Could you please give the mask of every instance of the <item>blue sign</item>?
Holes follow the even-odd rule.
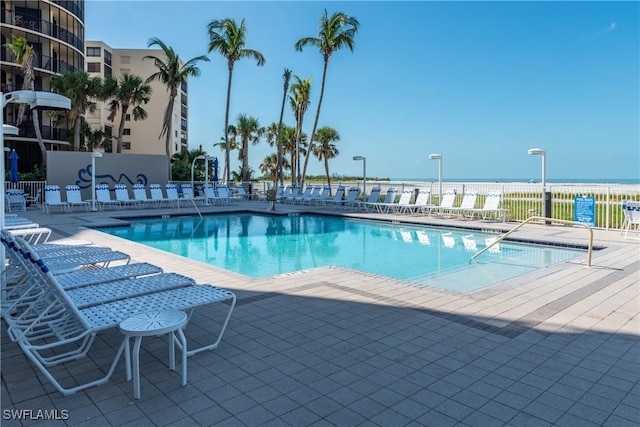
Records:
[[[595,226],[595,196],[575,196],[574,203],[574,221],[586,224],[591,226]]]

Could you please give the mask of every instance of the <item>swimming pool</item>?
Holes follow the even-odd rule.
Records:
[[[574,259],[586,252],[573,249],[503,242],[481,256],[473,263],[469,262],[471,256],[490,242],[497,235],[436,227],[395,224],[318,215],[301,215],[283,216],[234,213],[197,217],[180,217],[131,220],[131,226],[102,228],[103,232],[249,276],[256,278],[281,274],[317,267],[332,265],[460,292],[471,292],[534,270]]]

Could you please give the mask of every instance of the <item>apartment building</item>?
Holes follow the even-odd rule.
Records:
[[[110,77],[121,79],[126,74],[141,76],[144,80],[157,71],[153,61],[148,59],[142,59],[146,56],[155,56],[159,58],[165,58],[161,49],[133,49],[113,48],[102,41],[85,41],[85,47],[86,59],[85,68],[89,75],[103,78]],[[165,86],[160,82],[155,81],[150,84],[152,91],[150,103],[141,106],[148,112],[146,120],[134,121],[131,113],[126,115],[123,135],[123,153],[142,154],[165,154],[166,137],[158,138],[163,127],[165,109],[169,99],[169,94]],[[188,146],[187,127],[188,116],[187,101],[187,84],[183,84],[174,104],[170,150],[171,155],[180,151]],[[117,136],[121,116],[119,111],[113,121],[108,120],[109,112],[108,103],[102,103],[95,112],[86,114],[86,121],[94,129],[103,128],[107,134]]]
[[[4,44],[11,43],[11,36],[24,37],[34,50],[34,56],[32,61],[35,80],[34,85],[35,90],[50,91],[50,77],[57,73],[84,69],[84,39],[85,29],[84,22],[85,0],[56,0],[46,1],[24,0],[2,0],[0,4],[0,91],[7,92],[22,89],[23,78],[20,66],[11,52]],[[20,158],[20,169],[25,170],[40,163],[41,155],[36,138],[31,114],[26,114],[19,128],[19,136],[5,136],[5,146],[15,148]],[[39,112],[40,127],[45,145],[48,150],[66,150],[69,145],[67,137],[68,131],[64,125],[55,125],[46,113]],[[5,123],[15,125],[19,108],[19,104],[8,104],[2,112]]]

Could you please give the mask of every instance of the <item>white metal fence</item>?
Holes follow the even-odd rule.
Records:
[[[633,200],[640,201],[640,184],[552,184],[547,186],[547,190],[551,192],[552,199],[551,218],[574,221],[574,201],[576,196],[593,196],[595,200],[595,227],[605,229],[619,229],[624,218],[621,208],[622,200]],[[459,206],[465,192],[477,191],[479,195],[476,202],[476,207],[482,207],[487,194],[494,193],[503,193],[502,207],[508,210],[507,221],[523,221],[531,216],[542,215],[543,197],[543,190],[540,184],[514,183],[462,183],[442,182],[442,192],[454,191],[457,195],[454,206]],[[398,188],[398,195],[404,188],[425,189],[430,190],[432,196],[431,203],[439,205],[439,182],[389,181],[366,181],[367,193],[374,187],[380,187],[382,198],[390,187]],[[363,181],[332,182],[332,187],[337,188],[340,184],[347,187],[356,186],[363,190]],[[267,182],[254,183],[254,188],[267,188]]]
[[[574,201],[576,196],[593,196],[595,200],[595,227],[605,229],[620,229],[624,217],[621,208],[622,201],[627,200],[640,201],[640,184],[552,184],[547,186],[552,196],[551,217],[564,220],[574,220]],[[503,194],[502,207],[508,210],[507,221],[522,221],[531,216],[543,214],[542,209],[543,192],[540,184],[506,183],[460,183],[442,182],[442,192],[455,191],[457,195],[454,205],[458,207],[465,191],[477,191],[479,195],[476,202],[476,207],[482,207],[486,194],[498,192]],[[400,193],[403,188],[426,189],[431,191],[431,203],[439,205],[439,182],[389,181],[366,181],[367,193],[374,187],[380,187],[382,197],[390,187],[396,187]],[[17,183],[6,182],[6,188],[19,188],[33,196],[46,185],[46,181],[26,181]],[[251,187],[254,192],[263,193],[273,184],[269,182],[252,182]],[[337,188],[340,184],[347,187],[356,186],[362,190],[362,180],[347,182],[333,182],[332,187]],[[250,188],[248,182],[245,188]]]

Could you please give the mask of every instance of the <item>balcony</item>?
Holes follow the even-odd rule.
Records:
[[[3,9],[1,14],[2,18],[1,22],[4,24],[13,25],[40,33],[41,34],[47,35],[56,39],[69,44],[81,51],[84,52],[84,44],[81,38],[69,31],[48,21],[30,19],[23,15],[17,14]]]
[[[42,137],[43,139],[57,141],[67,143],[68,141],[67,137],[73,132],[63,128],[51,126],[44,126],[40,126]],[[18,137],[26,138],[35,139],[37,138],[35,132],[32,122],[26,123],[23,122],[18,128],[19,132]]]

